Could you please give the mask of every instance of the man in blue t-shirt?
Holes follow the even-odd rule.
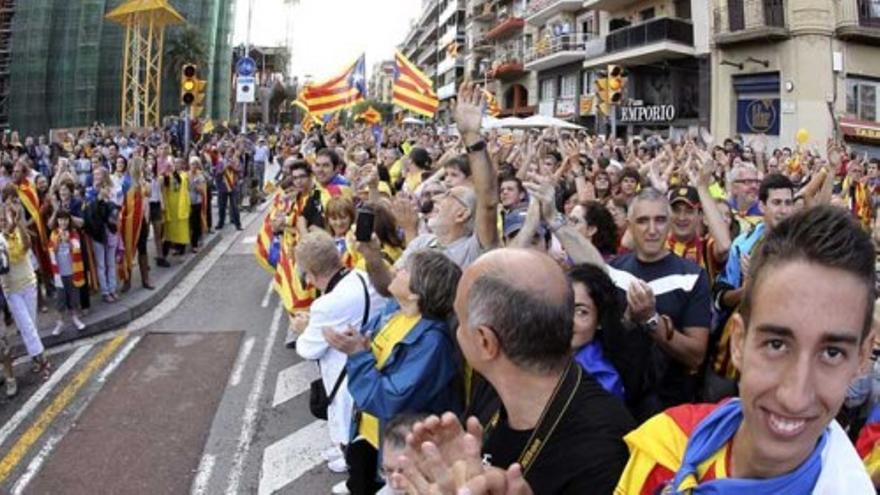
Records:
[[[707,272],[696,264],[669,252],[666,242],[670,228],[670,207],[666,196],[652,188],[645,188],[633,199],[629,209],[629,228],[635,247],[633,252],[618,257],[610,263],[609,274],[626,306],[625,319],[650,337],[646,342],[650,349],[650,358],[647,364],[645,389],[641,401],[635,411],[637,416],[645,418],[669,407],[694,400],[697,386],[696,374],[703,362],[705,356],[711,320],[711,297]]]

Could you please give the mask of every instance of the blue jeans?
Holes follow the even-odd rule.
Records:
[[[98,280],[102,295],[107,295],[115,293],[117,284],[116,275],[116,252],[118,247],[119,239],[118,234],[112,234],[107,232],[107,242],[104,244],[97,242],[93,242],[95,260],[96,264]]]

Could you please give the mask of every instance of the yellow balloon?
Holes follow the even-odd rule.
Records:
[[[797,131],[796,136],[796,142],[801,145],[802,145],[806,144],[809,140],[809,133],[806,129],[802,128]]]

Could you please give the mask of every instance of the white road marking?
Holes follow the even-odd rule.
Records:
[[[317,366],[313,361],[304,361],[287,368],[278,373],[272,407],[275,407],[291,399],[308,390],[311,382],[319,377]]]
[[[263,460],[260,474],[259,495],[270,495],[279,489],[293,482],[310,470],[324,461],[321,453],[329,447],[328,433],[326,422],[317,420],[269,446],[264,450]]]
[[[270,300],[273,293],[274,285],[274,277],[269,283],[264,296],[261,302],[261,307],[266,308],[269,306]]]
[[[202,458],[198,468],[197,474],[194,480],[191,495],[204,495],[206,492],[210,478],[216,462],[216,456],[209,454]]]
[[[281,324],[283,311],[283,306],[279,304],[274,313],[270,332],[265,342],[260,361],[245,407],[241,431],[233,460],[233,465],[228,478],[227,495],[234,495],[238,493],[245,460],[250,450],[259,410],[259,404],[261,397],[270,358]]]
[[[242,239],[241,243],[245,245],[254,244],[256,244],[257,238],[257,236],[247,236]]]
[[[20,495],[39,471],[45,461],[62,437],[61,435],[56,435],[49,438],[28,465],[26,470],[13,486],[12,495]]]
[[[77,349],[64,363],[53,372],[51,376],[3,426],[0,430],[0,447],[5,443],[12,432],[19,427],[24,420],[28,418],[53,389],[74,367],[91,349],[93,345],[87,345]]]
[[[97,377],[97,382],[102,383],[115,371],[133,349],[137,343],[141,340],[142,336],[137,336],[130,339],[120,350],[114,358]]]
[[[229,387],[236,387],[241,381],[244,369],[247,365],[249,356],[255,344],[255,337],[250,337],[245,340],[234,368],[230,378]]]

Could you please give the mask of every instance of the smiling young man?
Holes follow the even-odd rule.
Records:
[[[669,493],[828,494],[875,494],[874,489],[862,463],[842,428],[834,419],[845,398],[847,386],[867,363],[871,346],[869,335],[874,296],[874,249],[870,238],[844,210],[827,205],[801,212],[777,225],[766,237],[751,267],[752,281],[747,286],[739,314],[733,316],[732,360],[740,372],[740,397],[717,404],[682,405],[659,414],[625,437],[632,455],[615,491],[616,495]]]

